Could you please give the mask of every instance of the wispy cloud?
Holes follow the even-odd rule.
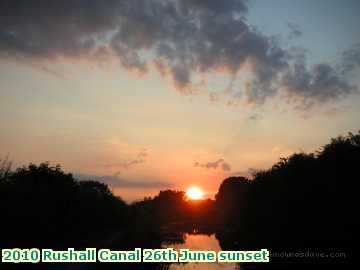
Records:
[[[134,158],[126,161],[120,162],[103,164],[100,166],[113,169],[117,169],[119,171],[115,174],[120,174],[120,170],[123,169],[130,169],[135,166],[146,162],[146,159],[148,156],[149,155],[147,149],[142,149]]]
[[[345,74],[352,71],[357,70],[360,68],[360,43],[357,43],[347,50],[344,51],[342,55],[342,72]]]
[[[292,22],[288,22],[287,25],[290,31],[289,35],[288,35],[290,39],[295,38],[297,38],[303,35],[302,31],[300,30],[300,26],[297,24]]]
[[[75,174],[75,178],[79,180],[92,180],[102,182],[107,184],[112,187],[117,188],[141,188],[145,189],[150,188],[171,188],[172,184],[167,182],[150,180],[126,180],[122,179],[115,175],[107,175],[101,176],[97,175]]]
[[[253,114],[252,114],[248,117],[248,121],[249,120],[253,122],[257,122],[261,120],[262,118],[263,120],[263,116],[261,114],[255,113]]]
[[[227,163],[222,158],[212,162],[204,162],[206,163],[195,162],[194,165],[196,167],[200,167],[208,169],[216,169],[220,168],[224,171],[229,171],[231,170],[231,166]]]

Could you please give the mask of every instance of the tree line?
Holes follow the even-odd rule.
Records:
[[[0,235],[0,247],[39,248],[43,247],[52,248],[97,246],[125,248],[143,247],[148,248],[160,247],[162,240],[162,231],[171,225],[178,230],[191,232],[195,229],[209,234],[215,232],[223,249],[236,249],[294,247],[338,247],[348,245],[356,236],[360,224],[358,215],[359,197],[360,133],[337,137],[314,153],[296,153],[280,160],[270,168],[255,173],[252,178],[240,177],[231,177],[224,180],[220,186],[214,200],[190,201],[186,199],[184,191],[162,190],[157,196],[129,204],[125,203],[120,197],[114,195],[106,184],[96,181],[77,181],[72,174],[64,172],[60,166],[52,166],[48,163],[34,164],[11,170],[11,164],[7,159],[0,161],[0,209],[2,217]]]

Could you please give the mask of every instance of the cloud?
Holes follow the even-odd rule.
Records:
[[[108,163],[102,166],[103,167],[111,168],[124,169],[129,169],[136,165],[141,164],[146,162],[146,158],[147,158],[149,154],[148,155],[147,149],[142,149],[136,156],[135,158],[124,162],[116,163]],[[120,174],[120,171],[119,171],[115,174]]]
[[[303,35],[302,31],[300,30],[300,26],[295,23],[291,22],[288,22],[287,25],[290,31],[289,35],[288,35],[290,39],[295,38],[297,38]]]
[[[356,92],[358,91],[357,86],[350,84],[334,67],[327,63],[323,63],[315,65],[309,70],[306,67],[305,58],[305,54],[299,54],[294,65],[285,72],[281,80],[280,86],[284,91],[288,99],[296,100],[302,107],[307,108],[311,106],[316,102],[324,103],[331,100],[336,100],[340,98]]]
[[[194,164],[195,167],[200,167],[208,169],[215,169],[220,168],[224,171],[229,171],[231,170],[231,166],[222,159],[219,159],[213,162],[208,162],[204,163],[196,162]]]
[[[342,70],[345,74],[349,72],[351,72],[360,67],[360,43],[358,43],[356,44],[347,50],[345,50],[342,54]]]
[[[339,116],[344,113],[350,108],[344,106],[342,107],[334,107],[327,109],[326,110],[322,112],[322,114],[328,117],[332,117]]]
[[[230,165],[229,164],[224,162],[224,163],[221,164],[222,170],[225,171],[230,171],[231,169]]]
[[[33,1],[14,1],[6,0],[0,3],[0,57],[32,62],[37,61],[52,61],[56,59],[73,58],[101,61],[117,58],[125,69],[144,73],[152,66],[156,67],[162,75],[170,77],[175,88],[182,93],[191,94],[199,90],[196,75],[211,75],[219,72],[228,74],[231,87],[238,89],[232,94],[226,94],[228,104],[238,104],[237,99],[242,99],[246,104],[260,105],[279,93],[285,92],[288,102],[297,104],[303,102],[306,106],[334,101],[355,92],[358,88],[347,82],[346,73],[359,63],[348,59],[342,74],[333,65],[321,63],[309,68],[305,63],[305,59],[293,56],[291,50],[282,48],[276,38],[265,35],[247,23],[248,1],[240,0],[215,1],[211,0],[158,0],[146,1],[138,0],[120,1],[80,0],[58,1],[53,0]],[[243,76],[244,69],[252,75],[243,86],[231,81]],[[296,25],[289,24],[293,34],[300,35],[300,31]],[[211,99],[219,100],[218,94],[210,94]],[[349,52],[344,54],[344,58],[348,58]]]
[[[160,181],[132,180],[126,180],[122,179],[115,175],[114,176],[108,175],[101,176],[95,175],[75,174],[75,178],[79,180],[92,180],[102,182],[107,184],[115,188],[150,188],[171,188],[173,184],[169,183]]]
[[[251,115],[248,117],[248,121],[249,120],[253,122],[257,122],[263,119],[263,116],[257,113],[255,113]]]

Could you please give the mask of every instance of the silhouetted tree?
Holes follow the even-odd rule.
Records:
[[[125,224],[127,215],[126,204],[120,199],[114,196],[105,184],[93,181],[77,182],[71,174],[64,173],[59,166],[52,167],[47,163],[43,163],[38,166],[33,164],[18,169],[14,172],[7,173],[6,181],[1,182],[0,192],[3,230],[1,232],[1,245],[6,246],[28,247],[35,246],[55,246],[69,244],[81,244],[94,237],[98,233],[104,234],[104,230],[114,229]]]
[[[216,201],[216,205],[220,211],[219,212],[219,217],[222,222],[225,226],[233,226],[238,223],[242,221],[242,217],[238,216],[236,219],[232,218],[233,213],[244,214],[244,211],[248,205],[248,194],[250,187],[251,182],[245,177],[231,177],[224,180],[220,186],[218,192],[215,196]]]
[[[358,211],[359,199],[358,193],[359,189],[360,139],[360,134],[350,134],[348,136],[336,138],[314,154],[296,153],[287,158],[283,158],[270,169],[258,172],[250,183],[245,179],[231,178],[224,181],[217,195],[217,204],[221,206],[232,226],[232,235],[226,237],[221,233],[217,234],[220,238],[242,243],[243,246],[271,247],[282,246],[331,246],[347,245],[356,236],[359,223],[358,215],[353,215]],[[232,246],[231,242],[227,241],[228,246]]]

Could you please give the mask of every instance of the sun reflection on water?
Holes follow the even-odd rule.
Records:
[[[179,243],[171,244],[167,243],[162,245],[165,248],[171,247],[178,251],[181,249],[202,250],[212,250],[216,252],[221,250],[219,243],[214,234],[209,235],[203,234],[190,234],[186,233],[184,236],[184,243]],[[168,270],[193,270],[197,269],[216,270],[231,270],[240,269],[238,265],[234,263],[188,263],[184,264],[171,264]]]

